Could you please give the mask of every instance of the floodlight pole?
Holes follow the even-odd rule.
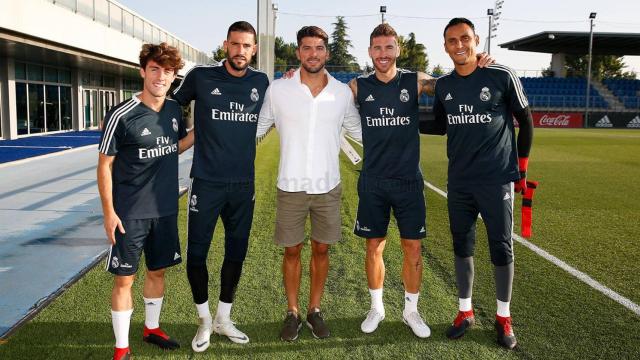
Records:
[[[387,10],[387,7],[385,6],[380,6],[381,22],[381,24],[384,24],[385,22],[385,14]]]
[[[488,32],[487,43],[487,53],[490,54],[491,50],[491,41],[493,24],[493,20],[494,10],[492,9],[487,9],[487,13],[489,20]]]
[[[592,58],[593,36],[594,20],[596,16],[596,12],[592,12],[589,17],[590,19],[590,29],[589,48],[588,59],[587,82],[586,95],[585,112],[584,127],[587,128],[588,126],[589,115],[590,105],[590,96],[591,76]]]

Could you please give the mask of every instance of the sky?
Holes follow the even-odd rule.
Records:
[[[487,9],[495,7],[495,0],[458,1],[453,3],[447,1],[417,0],[380,0],[375,2],[367,1],[331,0],[314,1],[274,0],[278,7],[275,35],[283,37],[286,42],[294,42],[297,30],[306,25],[318,25],[331,35],[336,16],[344,16],[348,27],[348,35],[354,47],[350,50],[361,65],[371,62],[367,53],[370,32],[380,22],[379,5],[387,6],[386,20],[401,35],[406,36],[411,32],[415,33],[416,40],[426,46],[430,69],[439,64],[445,68],[452,68],[451,60],[444,51],[442,31],[449,20],[454,17],[467,17],[476,24],[476,33],[481,37],[480,48],[484,48],[488,30]],[[621,32],[640,33],[640,1],[624,0],[597,1],[593,0],[504,0],[501,17],[496,35],[491,42],[491,53],[498,62],[517,70],[521,76],[539,76],[540,70],[549,66],[551,55],[502,49],[497,45],[544,31],[589,31],[589,12],[597,12],[594,32]],[[221,45],[229,25],[238,20],[246,20],[256,26],[257,12],[257,0],[209,1],[183,0],[179,2],[164,0],[118,0],[121,4],[201,50],[209,52]],[[625,70],[635,71],[640,79],[640,56],[627,56],[624,60],[628,66]]]

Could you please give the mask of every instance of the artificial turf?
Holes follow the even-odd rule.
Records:
[[[493,278],[482,222],[478,227],[474,297],[477,324],[461,340],[449,341],[443,333],[457,312],[457,299],[445,198],[426,189],[428,238],[424,241],[424,274],[419,309],[432,331],[431,338],[418,340],[402,322],[403,290],[400,274],[402,257],[397,228],[392,220],[385,251],[386,275],[384,297],[387,317],[374,334],[362,334],[359,326],[370,304],[364,269],[364,241],[351,233],[357,204],[356,183],[359,169],[341,155],[343,194],[342,217],[342,242],[331,248],[329,277],[323,300],[323,312],[333,335],[326,340],[316,340],[305,327],[296,343],[284,343],[277,337],[286,308],[280,270],[283,250],[273,244],[278,146],[277,134],[271,133],[260,146],[256,162],[256,205],[250,247],[231,317],[251,339],[250,344],[238,345],[216,336],[212,337],[212,346],[203,354],[194,354],[189,345],[198,325],[183,263],[167,272],[167,289],[161,322],[164,329],[182,343],[182,349],[166,353],[141,341],[144,313],[141,296],[142,270],[134,288],[135,301],[130,340],[134,358],[262,358],[285,359],[323,358],[464,359],[554,358],[561,359],[640,359],[640,317],[596,291],[519,244],[515,244],[516,264],[512,311],[519,347],[513,352],[497,347],[493,325],[495,306]],[[640,301],[638,281],[638,235],[640,231],[635,180],[640,171],[640,161],[637,157],[640,132],[629,131],[537,130],[530,164],[530,178],[542,182],[534,204],[534,236],[531,241],[635,302]],[[112,277],[99,265],[0,346],[0,359],[70,358],[75,359],[106,358],[111,356],[113,344],[109,300]],[[445,137],[422,137],[422,166],[426,179],[442,189],[446,187]],[[209,258],[210,282],[210,303],[214,312],[219,288],[219,271],[223,254],[223,227],[218,224]],[[308,268],[304,266],[300,296],[302,309],[308,302]],[[180,217],[181,240],[185,244],[186,199],[182,199]],[[309,246],[304,250],[303,263],[308,264]]]

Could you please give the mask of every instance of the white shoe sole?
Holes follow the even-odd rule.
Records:
[[[367,334],[375,332],[379,326],[380,322],[382,322],[385,318],[383,315],[380,320],[378,322],[374,328],[369,331],[365,330],[361,324],[361,330],[362,332]]]
[[[207,340],[206,343],[201,344],[201,346],[199,347],[197,346],[197,342],[195,338],[194,338],[192,342],[192,348],[194,352],[203,352],[206,350],[207,350],[210,345],[210,340]]]
[[[427,325],[427,334],[425,335],[421,335],[417,333],[416,332],[409,324],[407,320],[403,317],[403,322],[411,329],[415,336],[419,337],[420,338],[426,338],[430,337],[431,333],[430,329],[429,329]]]
[[[242,337],[230,336],[221,332],[214,328],[213,333],[219,336],[223,336],[228,338],[231,341],[238,344],[245,344],[249,342],[249,340],[248,335],[247,337],[245,333],[244,337]]]

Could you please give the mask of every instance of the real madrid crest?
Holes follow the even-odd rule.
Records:
[[[194,196],[193,194],[190,200],[190,204],[193,208],[194,207],[197,205],[197,197],[194,193]]]
[[[256,88],[252,88],[251,92],[250,97],[253,102],[257,102],[259,99],[260,98],[258,92]]]
[[[487,101],[491,99],[491,94],[488,87],[484,87],[481,89],[480,98],[481,100],[486,102]]]
[[[119,262],[118,258],[114,256],[112,259],[111,264],[113,268],[118,268],[119,266]]]
[[[172,121],[173,130],[176,132],[178,132],[179,129],[177,119],[175,118],[173,118]]]
[[[410,97],[407,89],[402,89],[399,98],[400,96],[400,101],[404,102],[408,102]]]

